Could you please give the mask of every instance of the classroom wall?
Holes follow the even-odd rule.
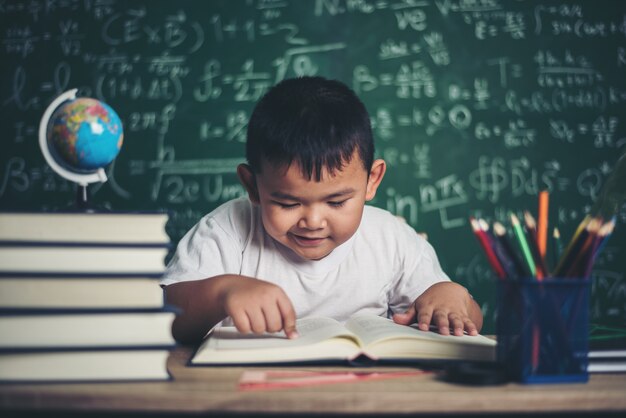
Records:
[[[320,75],[344,81],[360,95],[371,115],[379,156],[388,163],[388,173],[373,204],[402,216],[416,229],[427,233],[449,275],[467,286],[482,306],[486,317],[486,331],[492,331],[495,279],[467,223],[470,215],[505,221],[507,212],[537,211],[537,194],[542,188],[550,191],[550,226],[558,225],[566,240],[595,201],[626,143],[626,3],[609,0],[584,1],[424,0],[247,0],[211,1],[31,0],[0,3],[0,210],[56,210],[65,208],[74,197],[73,186],[48,169],[38,147],[37,129],[43,111],[58,94],[77,87],[80,95],[98,98],[114,107],[124,122],[125,136],[123,148],[115,163],[108,168],[109,182],[90,187],[94,203],[116,210],[169,209],[173,215],[168,230],[175,242],[203,214],[244,192],[235,175],[235,168],[243,159],[246,124],[254,104],[270,86],[283,79],[303,75]],[[597,263],[593,276],[592,321],[623,323],[626,312],[626,241],[623,230],[626,211],[620,210],[617,230]]]

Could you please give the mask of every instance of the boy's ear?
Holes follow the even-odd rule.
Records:
[[[368,201],[372,200],[375,196],[377,190],[383,178],[386,171],[386,164],[383,159],[378,159],[373,162],[372,167],[370,171],[367,185],[365,199]]]
[[[245,164],[240,164],[237,168],[237,174],[240,181],[247,191],[249,196],[250,201],[255,204],[259,204],[259,195],[256,183],[256,179],[254,173],[249,165]]]

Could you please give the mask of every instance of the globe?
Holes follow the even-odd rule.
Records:
[[[76,98],[77,89],[71,89],[61,94],[52,101],[44,112],[39,124],[39,145],[46,162],[57,174],[77,184],[77,191],[75,207],[80,210],[93,210],[94,206],[88,202],[87,186],[91,183],[106,183],[107,177],[104,168],[113,162],[119,153],[123,142],[123,130],[121,120],[115,111],[105,103],[92,98]]]
[[[64,102],[55,109],[48,122],[47,131],[47,138],[48,146],[54,159],[62,165],[77,173],[90,172],[105,167],[113,161],[120,151],[123,141],[123,132],[121,120],[115,111],[108,105],[98,100],[91,98],[78,98]]]

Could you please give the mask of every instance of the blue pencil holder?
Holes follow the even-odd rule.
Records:
[[[519,280],[506,280],[498,282],[496,323],[497,343],[497,359],[512,380],[524,383],[567,383],[588,381],[588,351],[590,279],[571,279],[547,278],[541,281],[532,278]]]

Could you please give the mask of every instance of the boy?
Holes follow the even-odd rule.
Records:
[[[284,80],[272,88],[257,104],[249,121],[246,149],[247,164],[239,165],[237,173],[249,196],[228,202],[203,218],[181,240],[162,282],[168,303],[183,308],[173,325],[173,336],[182,343],[196,343],[217,323],[233,324],[243,333],[284,332],[288,338],[298,338],[295,318],[314,315],[330,316],[342,322],[357,311],[392,317],[399,324],[417,323],[421,329],[427,329],[431,321],[444,334],[476,333],[482,325],[482,313],[465,288],[450,281],[442,270],[432,247],[409,226],[388,212],[365,204],[374,197],[386,169],[384,161],[374,158],[374,146],[369,117],[364,105],[350,89],[341,83],[317,77]]]

